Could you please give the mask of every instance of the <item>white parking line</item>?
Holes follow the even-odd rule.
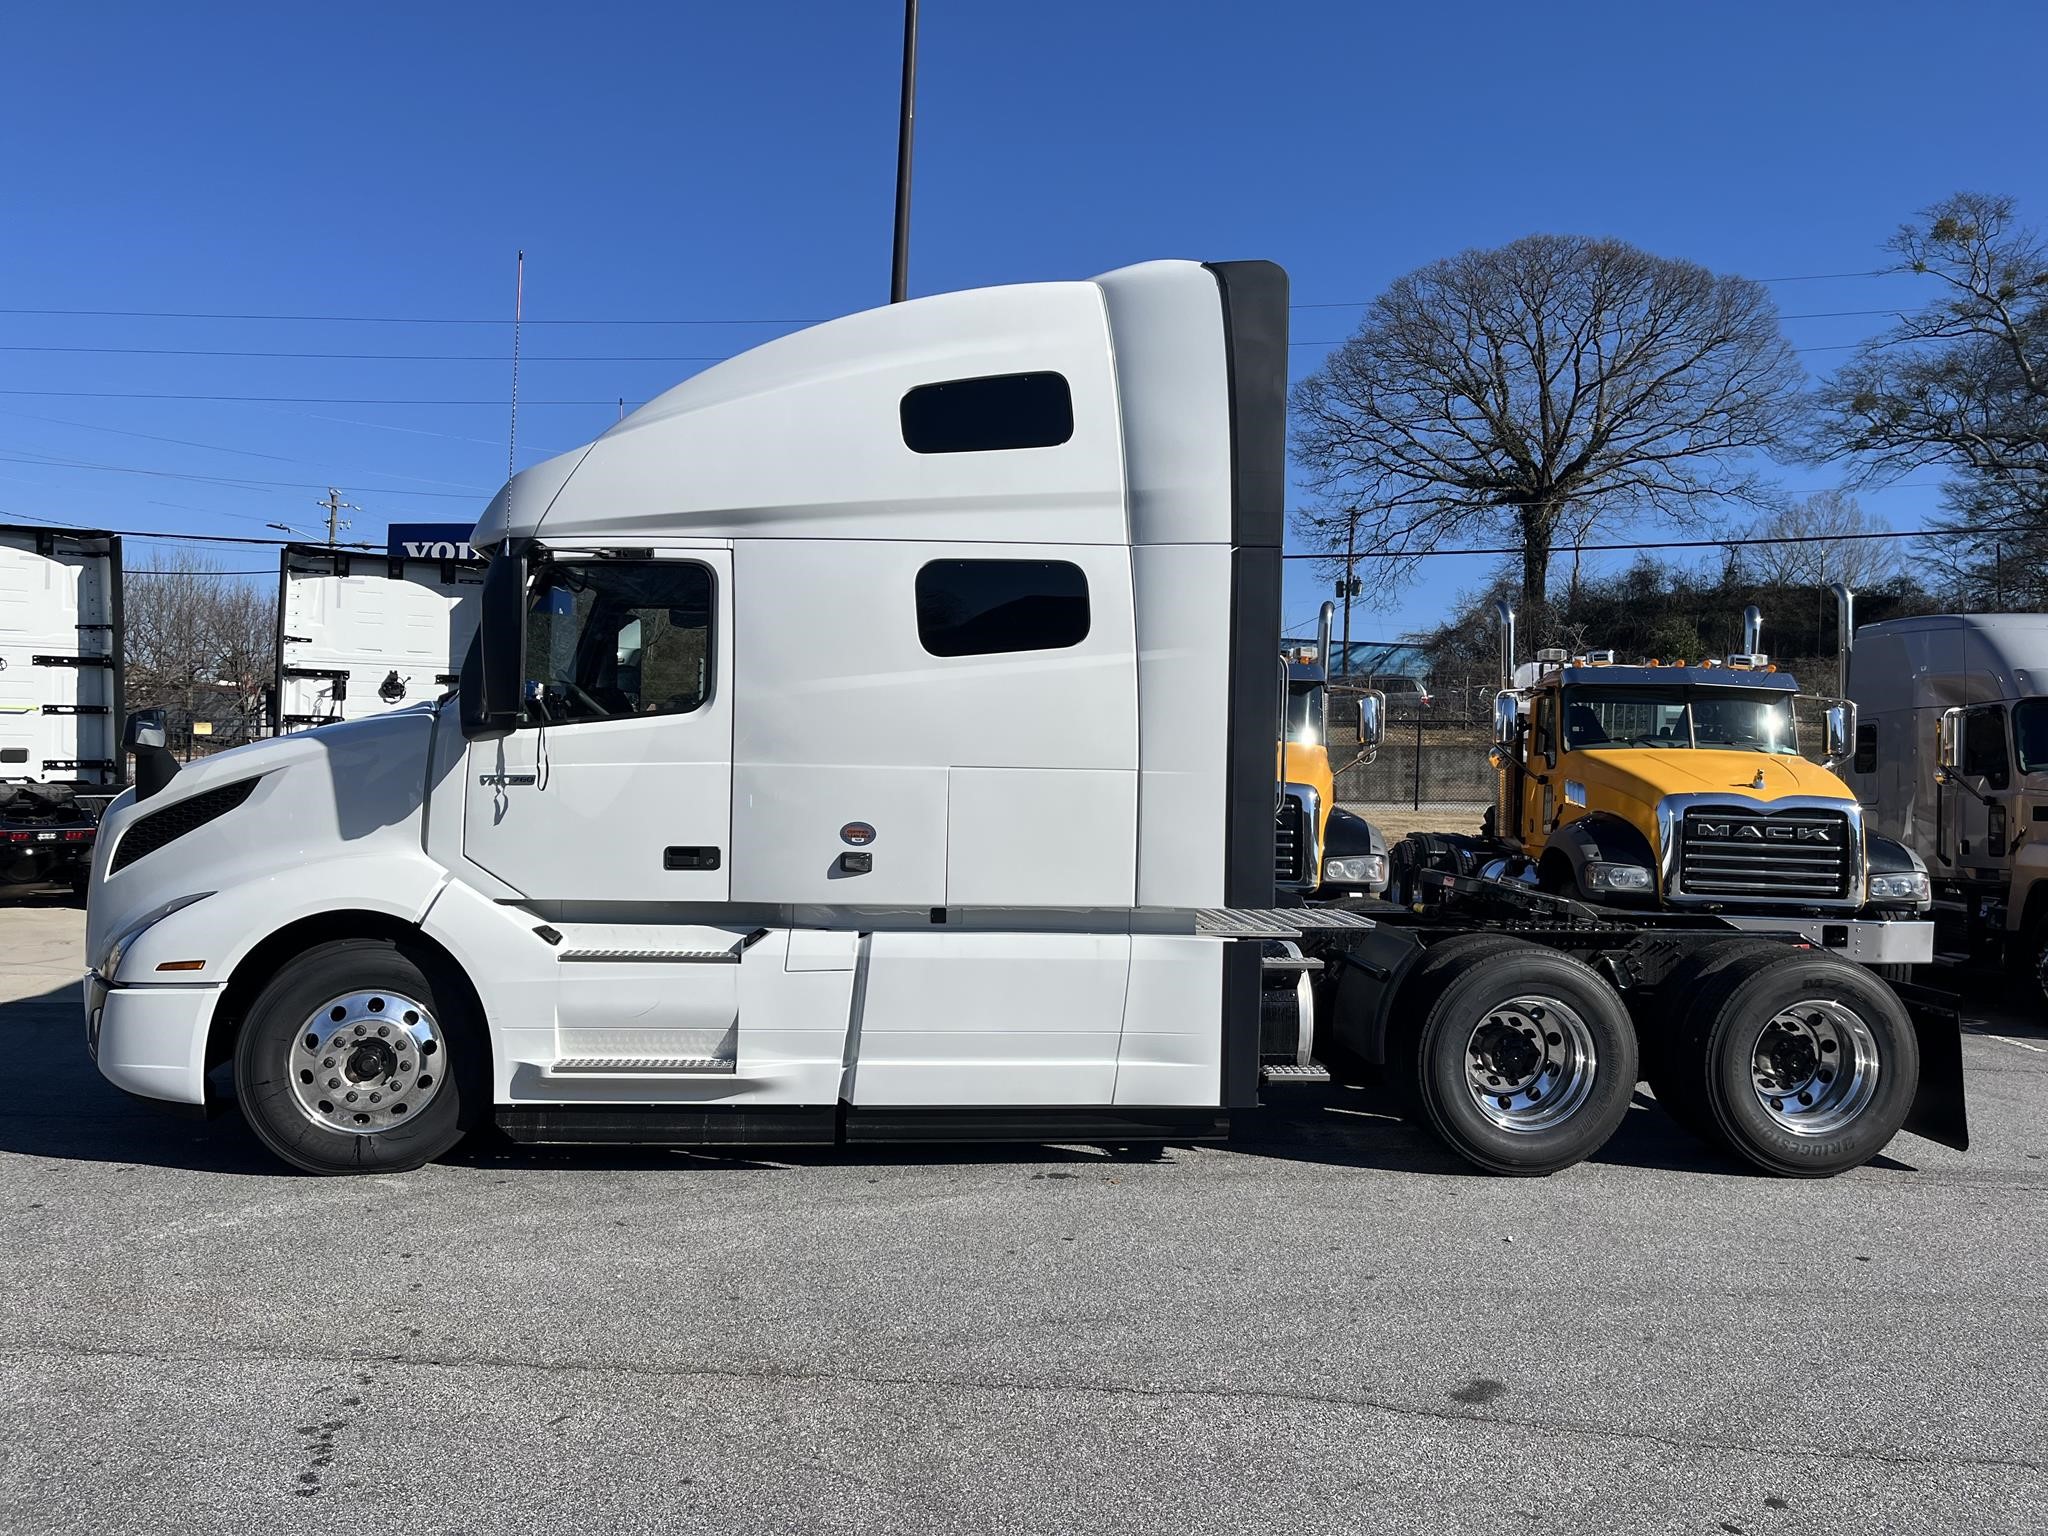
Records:
[[[2042,1054],[2048,1054],[2048,1047],[2033,1044],[2008,1037],[1987,1032],[1987,1037],[2026,1050]]]

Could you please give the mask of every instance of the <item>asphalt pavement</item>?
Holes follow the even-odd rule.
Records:
[[[71,907],[0,910],[0,1531],[841,1532],[1734,1532],[2036,1532],[2048,1525],[2048,1216],[2048,1033],[2026,1011],[1973,1016],[1965,1046],[1976,1146],[1965,1155],[1904,1135],[1872,1166],[1820,1184],[1756,1178],[1696,1147],[1645,1099],[1600,1160],[1541,1181],[1476,1177],[1366,1092],[1299,1088],[1228,1146],[1123,1158],[1084,1148],[814,1152],[756,1157],[520,1151],[492,1143],[412,1175],[323,1180],[283,1172],[234,1118],[186,1121],[123,1097],[87,1061],[78,1004],[82,915]]]

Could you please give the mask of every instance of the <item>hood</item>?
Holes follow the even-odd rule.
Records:
[[[422,811],[437,705],[423,704],[369,718],[317,728],[225,751],[184,767],[161,792],[142,802],[126,790],[101,817],[87,917],[88,953],[95,963],[113,937],[159,907],[384,843],[417,850],[422,844]],[[155,850],[111,866],[129,832],[165,811],[172,825],[190,821]],[[197,819],[176,808],[206,791],[251,783],[246,797]]]
[[[1734,799],[1763,803],[1785,798],[1856,799],[1843,782],[1831,772],[1803,758],[1749,751],[1698,749],[1616,748],[1575,750],[1560,758],[1560,772],[1571,778],[1598,782],[1651,806],[1669,794],[1726,794]]]

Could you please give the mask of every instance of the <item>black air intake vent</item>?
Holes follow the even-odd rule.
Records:
[[[114,873],[239,807],[248,799],[259,779],[251,778],[194,795],[139,818],[122,837],[112,856],[108,873]]]

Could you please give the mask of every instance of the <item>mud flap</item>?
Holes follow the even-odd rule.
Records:
[[[1919,985],[1894,983],[1894,989],[1908,1010],[1916,1031],[1920,1057],[1920,1078],[1917,1093],[1904,1125],[1905,1130],[1960,1151],[1968,1151],[1969,1140],[1961,1045],[1961,1017],[1951,995]]]

